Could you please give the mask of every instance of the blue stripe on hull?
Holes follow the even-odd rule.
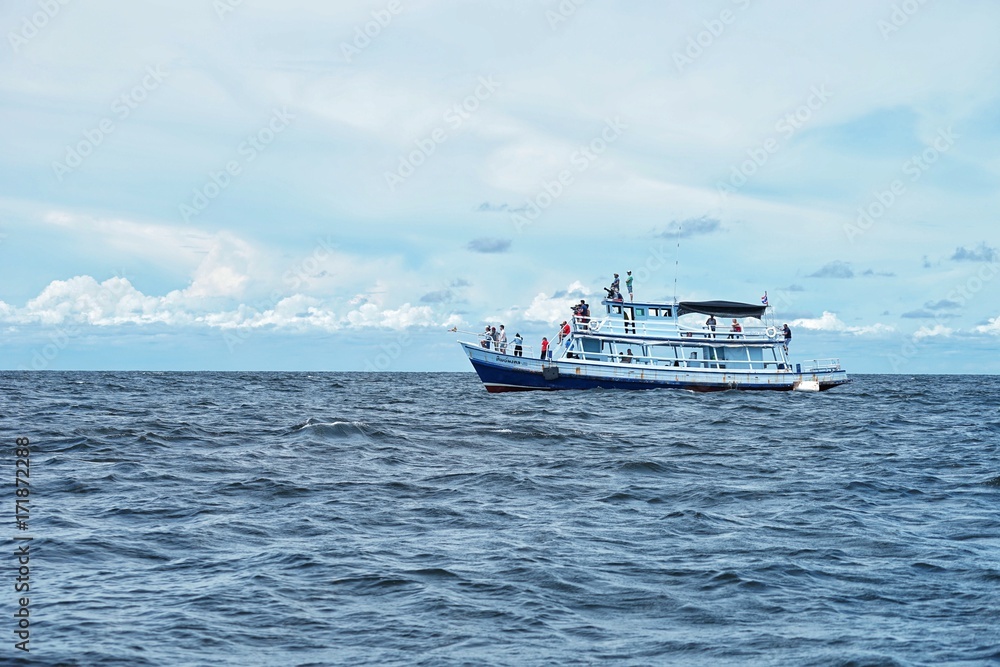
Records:
[[[724,391],[732,389],[747,390],[793,390],[792,382],[800,376],[788,376],[788,382],[783,384],[717,383],[712,384],[680,381],[656,381],[644,379],[602,378],[562,374],[556,379],[546,380],[540,372],[521,370],[487,364],[475,359],[470,359],[481,380],[490,393],[511,391],[540,390],[625,389],[645,389],[672,388],[706,392],[711,391]],[[848,382],[844,373],[833,373],[830,381],[821,381],[820,385],[821,391]]]

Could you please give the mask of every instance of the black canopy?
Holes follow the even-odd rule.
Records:
[[[717,301],[689,302],[679,302],[678,307],[678,316],[690,313],[697,313],[731,318],[750,317],[761,318],[767,306],[728,301]]]

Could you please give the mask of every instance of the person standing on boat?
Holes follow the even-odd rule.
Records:
[[[517,357],[523,357],[523,350],[522,346],[523,340],[519,333],[516,333],[514,338],[512,340],[514,347],[513,354]]]
[[[633,300],[633,277],[631,271],[627,271],[626,287],[629,295],[630,301],[631,303]]]
[[[497,331],[496,327],[491,327],[491,333],[490,335],[492,343],[493,350],[499,350],[499,335]]]
[[[484,334],[482,334],[483,338],[481,342],[481,346],[487,349],[491,348],[490,347],[490,343],[492,339],[490,327],[489,325],[486,325]]]
[[[732,321],[731,331],[734,332],[729,335],[728,338],[739,338],[734,334],[742,332],[742,328],[738,320],[734,318]]]
[[[713,315],[710,314],[707,320],[706,319],[705,325],[709,328],[711,332],[711,337],[714,338],[715,336],[716,327],[717,323]]]
[[[783,350],[787,356],[788,351],[788,347],[792,337],[792,333],[787,323],[785,323],[782,330],[784,339],[783,344]]]
[[[546,337],[543,337],[541,344],[541,352],[540,359],[545,360],[549,354],[549,342]]]
[[[620,285],[619,274],[614,273],[614,277],[611,285],[611,289],[615,292],[620,291]]]
[[[499,331],[499,351],[502,353],[506,353],[507,344],[507,340],[504,325],[501,325]]]
[[[567,321],[563,321],[560,330],[557,343],[561,344],[564,339],[570,334],[571,328]]]

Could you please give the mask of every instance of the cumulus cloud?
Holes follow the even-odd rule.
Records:
[[[527,321],[542,322],[550,324],[557,324],[570,317],[572,306],[578,303],[580,299],[586,299],[589,291],[581,282],[575,281],[565,290],[561,290],[552,295],[547,295],[543,293],[538,293],[524,312],[523,319]]]
[[[354,327],[377,327],[399,329],[415,326],[451,326],[461,323],[456,315],[440,315],[428,306],[413,307],[408,302],[397,308],[385,308],[374,302],[358,302],[344,317],[338,316],[335,306],[318,298],[301,294],[290,295],[271,302],[248,304],[231,300],[205,299],[202,292],[195,290],[175,290],[163,296],[146,295],[135,288],[127,278],[115,277],[99,282],[91,276],[77,276],[70,279],[53,281],[23,307],[19,308],[0,301],[0,320],[13,324],[68,325],[88,325],[98,327],[159,324],[176,327],[204,327],[220,329],[251,328],[268,328],[301,332],[318,330],[328,332]]]
[[[357,309],[348,313],[346,317],[348,323],[356,327],[377,327],[393,329],[401,329],[416,326],[445,326],[456,325],[460,323],[460,318],[453,315],[441,322],[429,306],[412,306],[407,302],[397,309],[382,309],[374,303],[366,303]]]
[[[850,326],[840,320],[835,313],[824,311],[820,318],[802,318],[793,320],[790,326],[803,328],[808,330],[836,332],[857,335],[877,335],[889,333],[895,331],[894,327],[878,323],[866,326]]]
[[[220,233],[211,245],[208,253],[195,270],[190,285],[184,291],[185,295],[198,298],[213,297],[239,297],[250,278],[250,266],[256,254],[250,244],[228,233]]]
[[[139,324],[170,323],[174,316],[181,315],[162,308],[162,300],[144,295],[133,287],[126,278],[118,277],[110,278],[100,283],[91,276],[77,276],[67,280],[56,280],[47,285],[37,297],[28,301],[24,308],[12,310],[6,314],[8,321],[52,325],[71,323],[104,326],[132,323]]]
[[[849,279],[854,277],[854,273],[847,262],[836,260],[825,265],[820,269],[806,277],[821,278],[826,278]]]
[[[917,330],[913,335],[913,339],[918,339],[936,337],[948,337],[955,333],[953,329],[938,324],[933,327],[928,327],[924,326]]]
[[[988,319],[988,324],[976,326],[973,330],[977,333],[985,334],[989,335],[1000,336],[1000,316]]]
[[[483,238],[479,238],[471,241],[466,246],[468,250],[481,253],[502,253],[508,251],[511,245],[511,240],[505,239]]]
[[[989,246],[984,241],[975,248],[970,250],[964,247],[958,247],[950,259],[955,261],[992,262],[1000,260],[1000,254],[997,249]]]

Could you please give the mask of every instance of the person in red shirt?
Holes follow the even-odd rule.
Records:
[[[571,328],[568,322],[564,321],[562,324],[558,339],[559,344],[570,334]]]
[[[545,360],[548,354],[549,343],[546,337],[543,337],[541,344],[541,352],[540,359]]]
[[[739,323],[737,319],[732,319],[731,332],[742,333],[742,327],[740,323]],[[734,338],[739,338],[739,336],[736,336],[735,333],[732,333],[727,337],[731,339]]]

